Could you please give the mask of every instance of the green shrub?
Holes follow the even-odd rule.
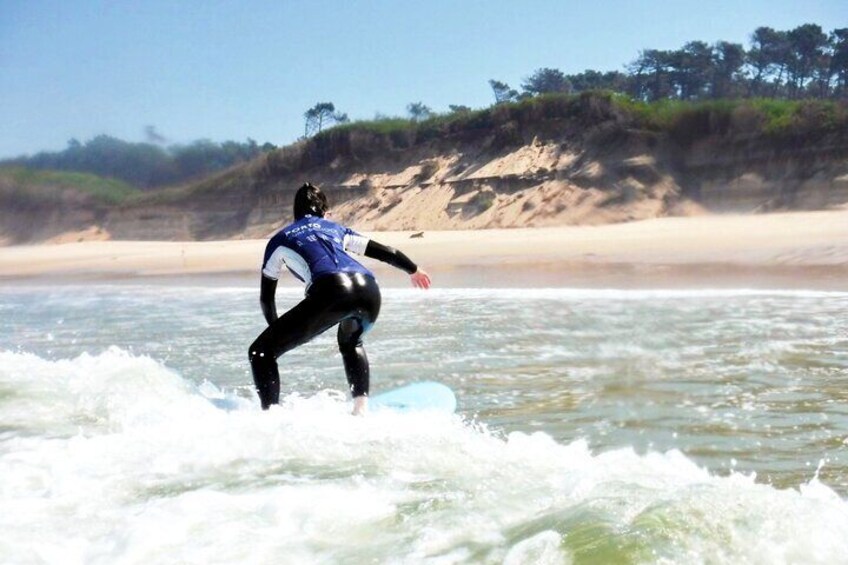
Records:
[[[667,134],[676,142],[686,145],[699,138],[712,135],[743,134],[749,136],[763,135],[784,137],[788,136],[819,134],[848,129],[848,113],[844,104],[832,101],[810,100],[803,101],[775,99],[746,99],[693,101],[663,100],[652,102],[637,101],[623,95],[612,95],[612,103],[638,127]]]
[[[801,103],[799,101],[776,99],[755,99],[750,101],[750,106],[764,117],[763,130],[769,133],[778,133],[789,130],[795,123]]]
[[[117,204],[134,195],[139,194],[139,190],[125,182],[114,179],[101,177],[93,174],[72,172],[36,170],[16,167],[0,167],[0,177],[6,176],[18,196],[29,195],[34,198],[45,200],[58,200],[61,193],[65,191],[74,191],[91,196],[98,203],[108,205]]]

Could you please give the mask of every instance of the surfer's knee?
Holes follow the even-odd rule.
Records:
[[[251,364],[253,364],[260,360],[264,360],[267,356],[266,349],[260,340],[256,340],[256,341],[252,343],[248,350],[248,358]]]
[[[358,320],[354,319],[349,319],[341,321],[339,327],[337,338],[339,349],[343,352],[353,350],[362,345],[363,324]]]
[[[354,352],[359,348],[363,347],[363,343],[361,339],[345,340],[339,339],[338,344],[339,351],[343,354],[347,352]]]

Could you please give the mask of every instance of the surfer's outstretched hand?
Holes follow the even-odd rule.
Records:
[[[426,289],[430,288],[431,284],[431,280],[429,276],[426,272],[419,268],[416,272],[410,275],[410,278],[413,285],[418,288]]]

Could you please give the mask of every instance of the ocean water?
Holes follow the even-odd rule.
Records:
[[[382,317],[366,339],[374,392],[417,380],[439,380],[455,389],[460,404],[457,415],[376,413],[352,418],[334,334],[325,335],[282,358],[283,405],[262,413],[252,392],[246,349],[263,326],[255,285],[203,286],[184,282],[169,285],[97,284],[50,287],[1,286],[0,298],[0,563],[768,563],[848,563],[848,293],[803,291],[628,291],[567,289],[385,290]],[[280,289],[280,309],[299,300],[300,289]]]

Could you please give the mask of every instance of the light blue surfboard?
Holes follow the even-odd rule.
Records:
[[[456,410],[457,402],[455,394],[448,386],[436,382],[427,381],[414,383],[374,395],[369,398],[369,410],[377,411],[387,409],[400,412],[427,411],[433,411],[445,413],[452,413]]]

